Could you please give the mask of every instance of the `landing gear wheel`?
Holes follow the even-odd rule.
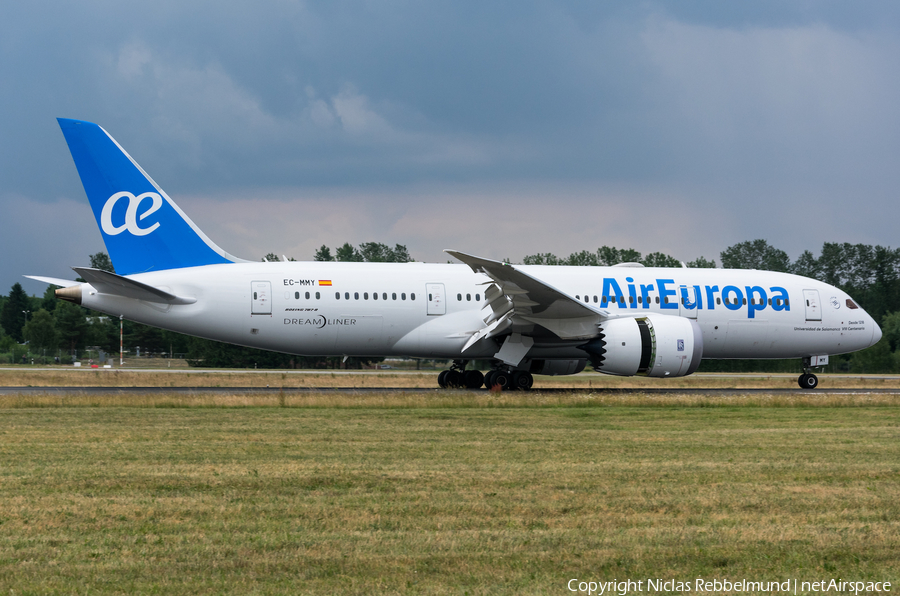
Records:
[[[480,388],[484,384],[485,376],[480,371],[474,370],[470,370],[463,373],[464,383],[465,387],[469,389],[475,389]]]
[[[446,381],[446,376],[451,371],[446,370],[439,372],[438,379],[438,385],[443,389],[448,388]]]
[[[484,376],[484,386],[488,389],[492,389],[494,384],[494,376],[497,371],[492,370],[487,372]]]
[[[518,371],[513,374],[512,381],[513,387],[517,390],[529,390],[532,388],[534,380],[532,375],[525,371]]]
[[[811,373],[805,373],[799,376],[798,382],[800,387],[804,389],[815,389],[818,384],[818,380],[816,375]]]
[[[491,388],[498,387],[502,390],[509,389],[511,386],[512,381],[511,374],[505,371],[494,371]]]
[[[445,382],[448,388],[460,388],[464,386],[464,380],[463,373],[456,370],[448,370],[445,378]]]

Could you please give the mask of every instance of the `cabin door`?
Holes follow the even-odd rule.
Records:
[[[819,299],[819,294],[817,290],[803,290],[805,303],[806,321],[822,321],[820,302]]]
[[[699,288],[684,285],[680,286],[679,305],[679,316],[689,318],[696,319],[697,317],[700,303]]]
[[[251,299],[251,315],[271,315],[272,311],[271,296],[272,298],[271,283],[267,281],[253,281],[251,284],[252,301]]]
[[[426,284],[427,306],[427,315],[444,315],[446,312],[446,298],[444,288],[444,284],[436,283]]]

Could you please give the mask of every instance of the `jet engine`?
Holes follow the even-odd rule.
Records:
[[[608,319],[599,324],[599,336],[578,347],[586,352],[595,370],[607,374],[625,376],[639,375],[653,377],[677,377],[689,375],[696,371],[702,358],[703,346],[702,332],[696,320],[667,315],[649,314],[641,317]]]

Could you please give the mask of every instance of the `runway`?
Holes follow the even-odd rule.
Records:
[[[439,388],[377,387],[372,388],[322,387],[126,387],[107,387],[103,386],[89,387],[33,387],[0,387],[0,395],[120,395],[175,394],[187,395],[196,394],[219,395],[291,394],[329,393],[350,395],[359,394],[399,393],[444,395],[474,393],[487,393],[486,389],[467,390],[463,389],[448,390]],[[605,388],[560,388],[534,389],[520,394],[541,394],[545,395],[582,393],[598,395],[628,395],[635,394],[664,396],[669,395],[726,396],[753,395],[795,395],[818,396],[853,395],[900,395],[900,388],[829,388],[825,387],[812,390],[777,388]],[[519,394],[515,391],[506,391],[505,394]]]

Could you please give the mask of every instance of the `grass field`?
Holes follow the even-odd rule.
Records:
[[[900,582],[900,401],[893,395],[787,396],[604,395],[576,391],[571,394],[411,393],[360,394],[231,395],[215,396],[168,394],[60,398],[53,395],[6,395],[0,401],[0,593],[313,594],[568,594],[567,581],[722,578],[767,581],[831,579]]]

